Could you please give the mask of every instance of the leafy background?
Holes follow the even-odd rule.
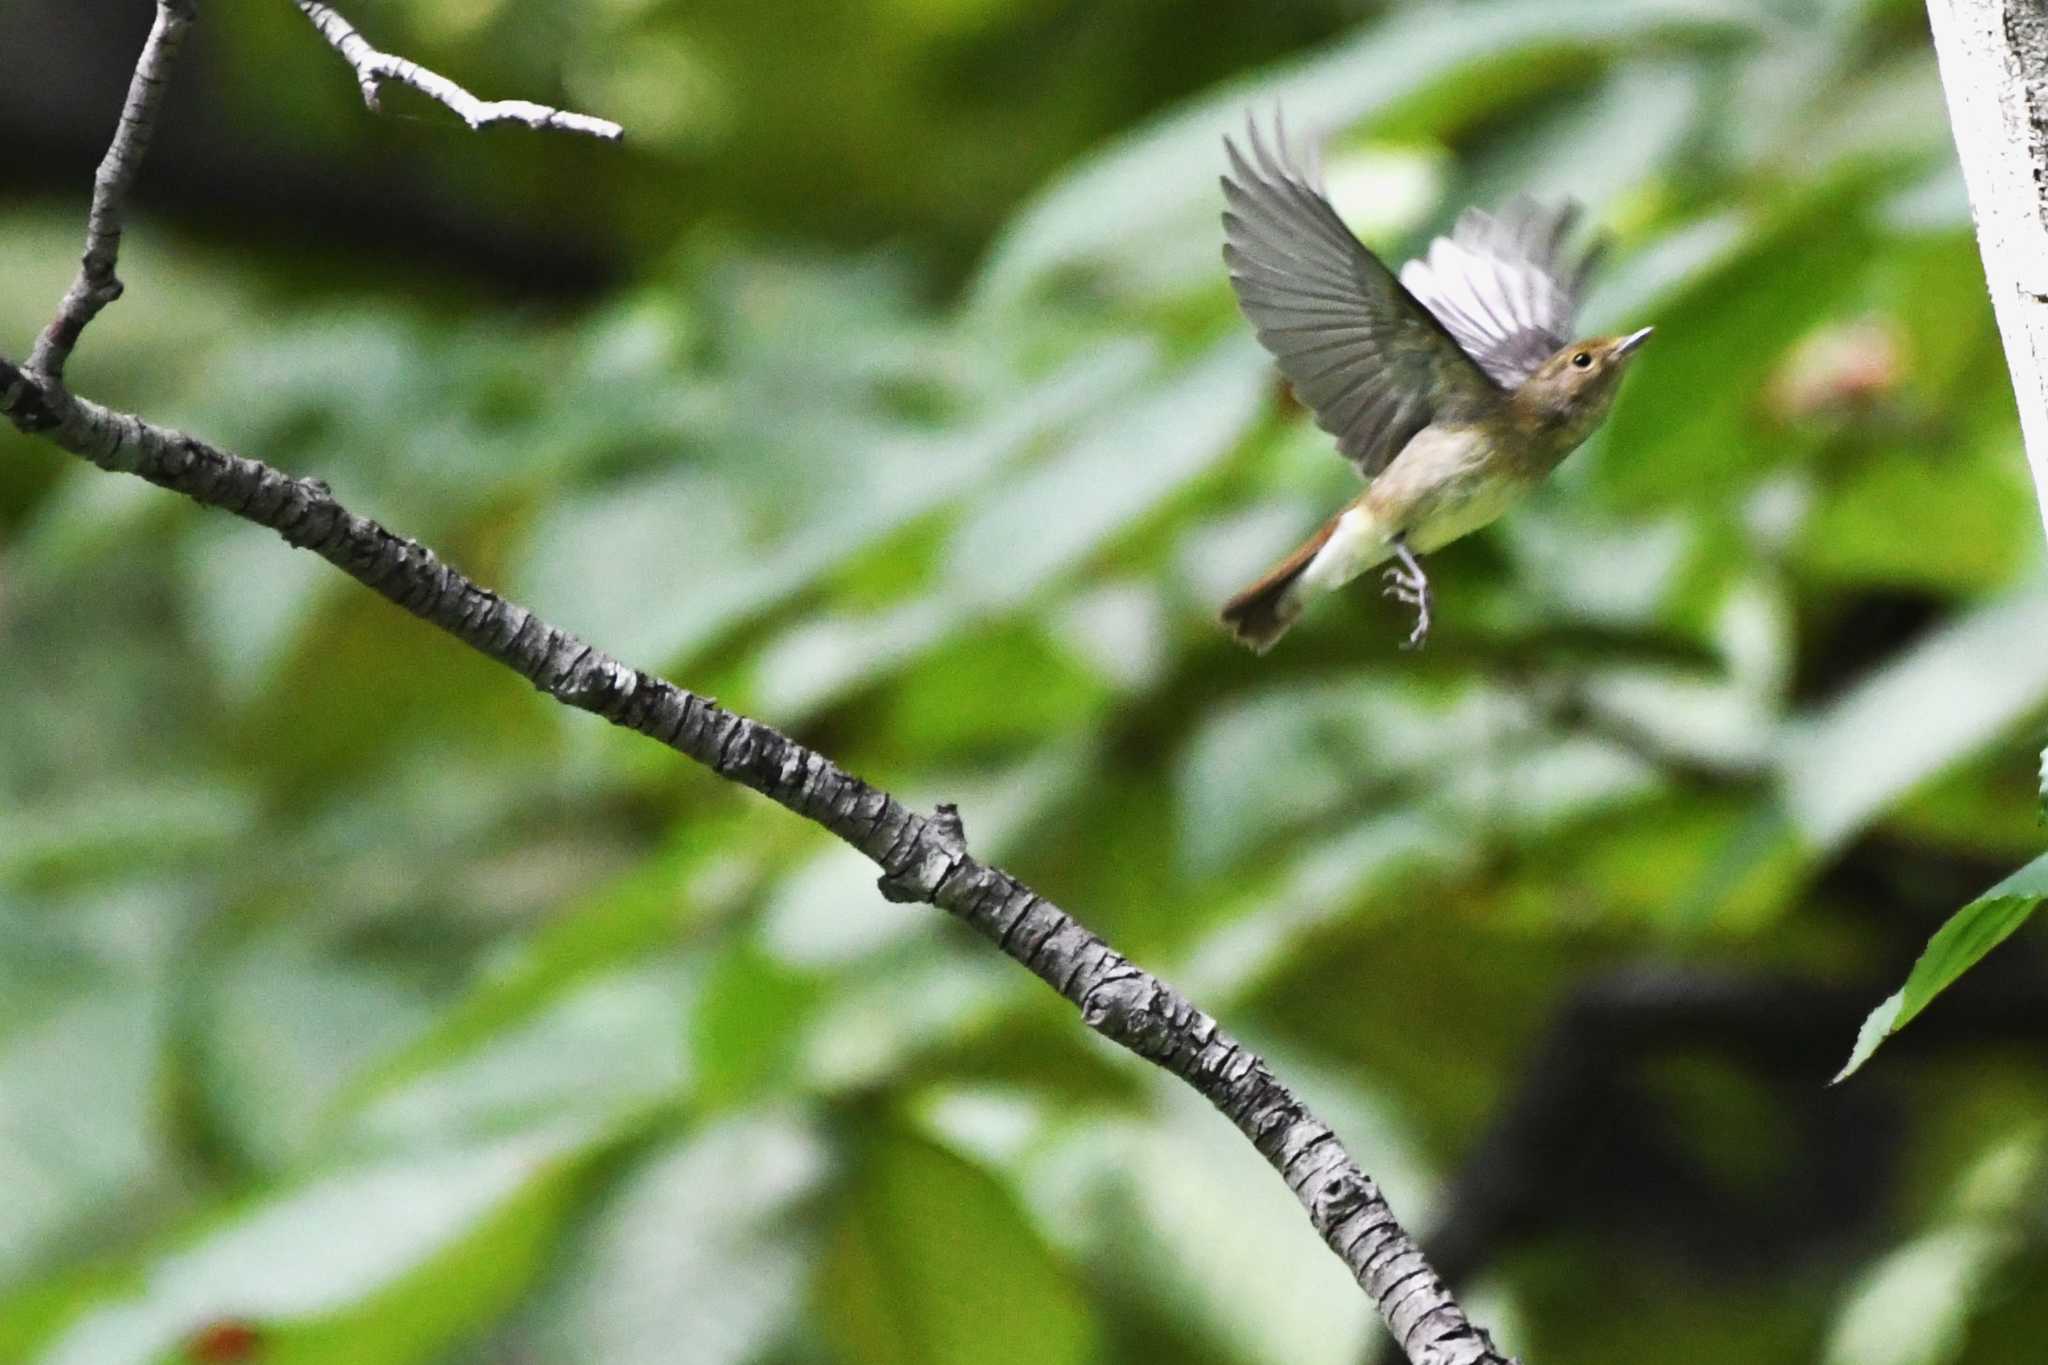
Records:
[[[972,839],[1264,1048],[1426,1233],[1504,1342],[1531,1361],[2036,1361],[2048,1278],[2048,1112],[2035,1011],[1971,1025],[1967,991],[2042,999],[2038,944],[2011,943],[1842,1088],[1823,1085],[1941,917],[2042,852],[2035,797],[2048,691],[2042,540],[1919,5],[1902,0],[1160,3],[363,0],[351,14],[375,38],[492,93],[558,99],[626,122],[625,149],[518,134],[473,137],[403,95],[377,120],[288,4],[208,6],[123,258],[131,293],[95,327],[71,373],[81,388],[301,471],[602,645],[783,727],[910,798],[960,802]],[[861,860],[752,797],[554,704],[267,536],[8,434],[0,460],[0,1359],[32,1361],[1330,1362],[1372,1359],[1379,1328],[1272,1175],[1202,1103],[1090,1038],[1035,982],[928,910],[885,904]],[[1396,652],[1402,615],[1363,588],[1326,604],[1264,661],[1227,644],[1211,612],[1350,487],[1237,320],[1217,262],[1219,132],[1273,101],[1328,136],[1333,193],[1367,240],[1395,254],[1514,189],[1575,193],[1618,240],[1587,325],[1658,325],[1606,429],[1523,509],[1433,561],[1443,619],[1426,653]],[[90,169],[145,16],[26,0],[1,12],[0,331],[19,354],[71,271]],[[1703,984],[1792,1002],[1730,1019],[1680,1008]],[[1484,1141],[1531,1094],[1556,1108],[1544,1143]]]

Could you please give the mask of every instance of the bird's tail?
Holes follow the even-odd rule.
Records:
[[[1223,622],[1237,640],[1261,654],[1269,651],[1300,615],[1308,599],[1299,579],[1334,533],[1339,521],[1334,517],[1313,536],[1255,582],[1231,598],[1219,612]]]

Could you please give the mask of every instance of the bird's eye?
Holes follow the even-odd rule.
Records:
[[[1583,369],[1591,365],[1592,358],[1589,352],[1581,351],[1571,357],[1571,364],[1575,367]]]

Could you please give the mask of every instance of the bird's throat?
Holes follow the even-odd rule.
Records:
[[[1501,424],[1501,449],[1538,476],[1549,472],[1584,441],[1603,420],[1612,404],[1612,389],[1566,396],[1561,402],[1557,394],[1537,391],[1534,385],[1527,385],[1510,396]]]

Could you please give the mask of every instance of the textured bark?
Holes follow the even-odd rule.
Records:
[[[928,818],[775,730],[611,657],[462,575],[426,547],[347,510],[318,479],[298,478],[191,436],[98,405],[67,391],[60,379],[62,362],[99,309],[119,293],[114,274],[123,199],[160,111],[159,96],[196,0],[158,0],[158,20],[139,60],[128,104],[96,185],[84,267],[29,365],[0,359],[0,416],[109,471],[130,474],[273,530],[289,544],[317,554],[378,594],[518,673],[553,698],[650,737],[833,832],[878,864],[880,890],[892,900],[930,902],[963,920],[1075,1005],[1090,1028],[1187,1081],[1235,1123],[1293,1190],[1320,1235],[1366,1289],[1412,1365],[1512,1365],[1468,1319],[1335,1135],[1252,1054],[1173,988],[1130,963],[1097,936],[1024,884],[969,855],[957,811],[945,806]],[[326,6],[296,1],[362,74],[365,54],[388,64]],[[384,65],[360,77],[372,98],[377,78],[403,79],[434,94],[435,87]]]
[[[263,463],[65,393],[0,359],[0,414],[108,471],[128,473],[272,529],[290,544],[316,553],[370,589],[510,668],[552,697],[658,741],[831,831],[879,865],[881,891],[893,900],[928,902],[960,918],[1076,1006],[1090,1028],[1185,1080],[1233,1121],[1290,1186],[1318,1232],[1365,1288],[1413,1365],[1508,1365],[1483,1331],[1471,1324],[1394,1216],[1376,1184],[1351,1160],[1334,1133],[1246,1049],[1174,988],[1134,965],[1053,903],[1004,872],[969,855],[956,813],[924,816],[775,730],[611,657],[455,571],[428,548],[346,510],[320,480],[290,477]]]
[[[1955,141],[1965,174],[1984,266],[2017,398],[2022,431],[2044,524],[2048,528],[2048,19],[2040,0],[1927,0]]]

